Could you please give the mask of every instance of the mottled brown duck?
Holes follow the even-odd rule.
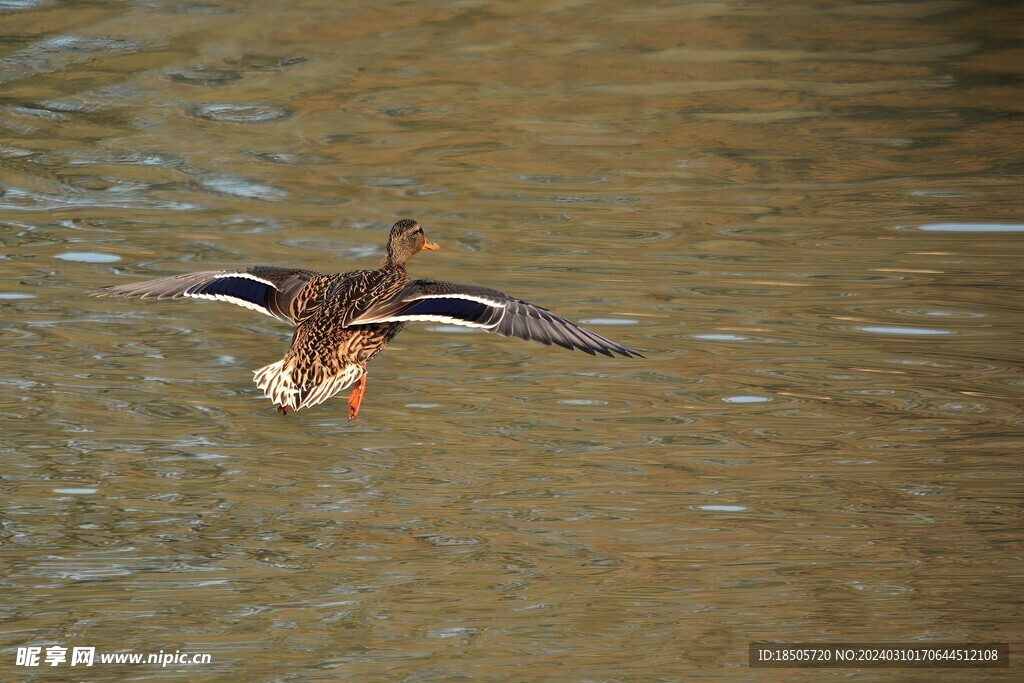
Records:
[[[170,299],[189,298],[227,301],[271,316],[296,327],[291,344],[283,359],[254,371],[256,384],[283,414],[314,406],[355,384],[348,401],[350,421],[357,416],[366,390],[366,365],[409,322],[443,322],[595,354],[635,357],[640,354],[538,306],[488,288],[443,281],[408,278],[406,268],[407,260],[422,250],[435,250],[440,247],[428,241],[419,223],[408,219],[394,223],[380,268],[333,274],[270,266],[254,266],[241,269],[198,272],[103,288],[93,294],[100,296]]]

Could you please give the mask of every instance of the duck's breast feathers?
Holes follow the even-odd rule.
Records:
[[[593,355],[599,353],[612,357],[616,353],[626,357],[641,356],[637,352],[603,337],[543,308],[488,288],[443,281],[415,280],[407,283],[388,298],[379,300],[351,320],[348,324],[353,325],[386,322],[439,322],[475,328],[525,340],[537,341],[546,345],[555,344],[568,349],[577,349]]]
[[[257,311],[295,325],[316,298],[316,292],[306,290],[309,282],[320,275],[315,271],[282,268],[271,266],[254,266],[242,269],[198,272],[103,288],[93,293],[97,296],[128,297],[163,299],[193,298],[225,301]]]

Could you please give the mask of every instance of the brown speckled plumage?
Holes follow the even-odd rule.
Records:
[[[409,321],[436,321],[478,328],[490,332],[607,355],[638,356],[635,352],[541,308],[487,288],[430,280],[410,280],[404,267],[410,257],[424,249],[434,249],[415,220],[402,220],[393,226],[381,268],[326,275],[307,270],[259,266],[230,271],[205,271],[100,289],[95,295],[164,299],[199,298],[229,301],[290,323],[296,327],[290,347],[283,359],[255,371],[255,382],[282,412],[311,407],[358,383],[349,400],[349,420],[357,416],[365,388],[366,365]]]
[[[378,297],[388,297],[401,289],[408,279],[393,272],[364,270],[332,275],[322,275],[312,278],[304,291],[293,303],[293,307],[307,312],[305,317],[294,316],[299,321],[289,351],[281,361],[257,370],[255,374],[257,384],[271,400],[286,410],[297,410],[318,404],[362,378],[368,361],[378,354],[404,326],[404,322],[390,322],[346,327],[337,323],[354,310],[364,310]]]

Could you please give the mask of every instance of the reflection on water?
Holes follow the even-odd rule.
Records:
[[[972,223],[965,224],[961,223],[939,223],[920,226],[919,229],[934,232],[1024,232],[1024,225],[1008,224]]]
[[[10,681],[18,645],[96,646],[100,651],[210,651],[214,662],[203,669],[147,668],[144,677],[362,680],[751,680],[746,662],[749,641],[1013,641],[1020,630],[1020,323],[1019,58],[1011,7],[938,0],[777,6],[752,3],[259,3],[150,1],[129,3],[0,2],[0,283],[3,588],[0,669]],[[414,259],[413,274],[489,284],[549,307],[645,353],[647,360],[597,359],[435,324],[408,329],[373,366],[361,419],[349,425],[342,400],[282,419],[251,384],[251,370],[281,357],[291,332],[269,319],[219,304],[94,300],[87,289],[160,275],[258,262],[345,271],[378,261],[386,230],[397,216],[416,216],[444,249]],[[985,672],[946,672],[957,680],[987,680]],[[843,678],[878,680],[854,669]]]

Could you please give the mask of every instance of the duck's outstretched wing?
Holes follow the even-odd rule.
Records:
[[[637,352],[605,338],[543,308],[491,289],[449,282],[426,280],[414,280],[390,297],[377,303],[344,324],[355,325],[388,322],[414,322],[418,321],[441,322],[474,328],[549,345],[553,343],[568,349],[578,349],[592,355],[600,353],[610,357],[616,353],[627,357],[642,356]]]
[[[103,297],[131,297],[159,299],[193,298],[226,301],[257,311],[294,325],[299,323],[316,303],[315,287],[307,288],[311,280],[320,277],[319,273],[307,270],[282,268],[270,266],[253,266],[245,269],[197,272],[122,285],[105,287],[91,294]]]

